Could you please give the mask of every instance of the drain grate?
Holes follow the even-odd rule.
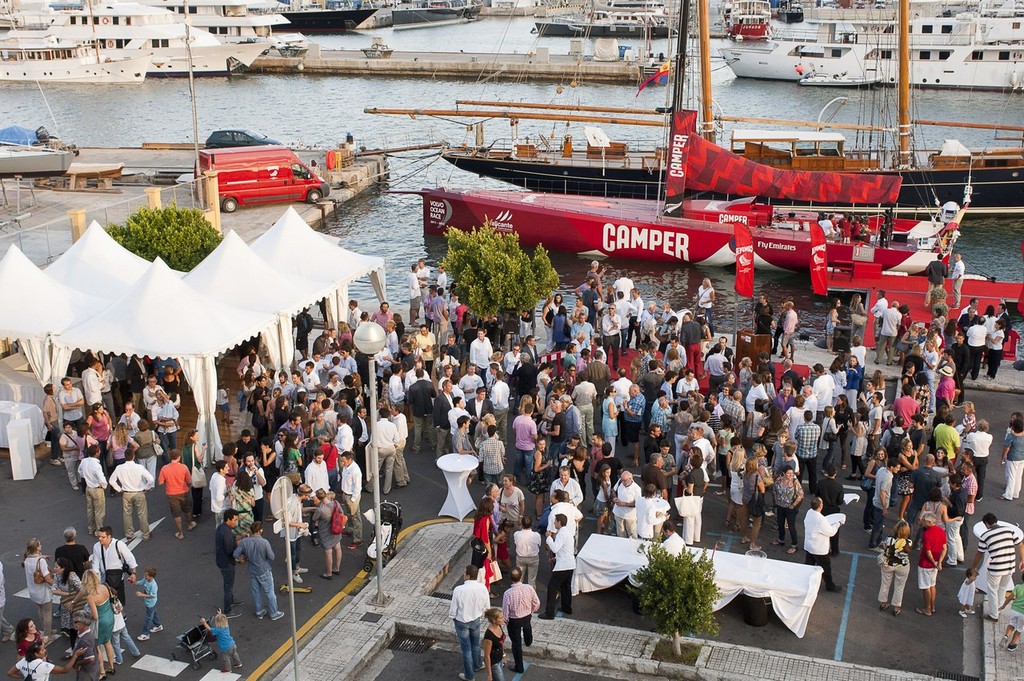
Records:
[[[943,679],[951,681],[980,681],[980,678],[976,676],[972,676],[959,673],[948,672],[939,670],[935,672],[934,676],[939,679]]]
[[[435,591],[430,594],[431,597],[437,598],[445,600],[452,600],[453,596],[452,593],[441,592],[439,591]]]
[[[430,638],[402,634],[398,634],[392,641],[388,648],[392,650],[411,653],[423,653],[432,647],[436,641]]]
[[[382,615],[378,613],[366,613],[359,619],[362,621],[372,623],[378,623],[382,619]]]

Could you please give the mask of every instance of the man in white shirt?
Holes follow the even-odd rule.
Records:
[[[475,670],[484,669],[480,636],[482,619],[485,611],[491,606],[487,587],[477,580],[479,569],[473,565],[467,565],[464,574],[464,582],[453,590],[449,614],[452,619],[460,647],[464,671],[458,675],[462,681],[473,681]]]
[[[804,411],[808,411],[817,412],[823,409],[823,405],[819,410],[819,402],[812,385],[805,385],[802,390],[802,395],[804,398]]]
[[[822,364],[818,363],[813,366],[816,375],[812,387],[812,391],[817,401],[815,409],[816,413],[816,420],[820,425],[823,415],[823,411],[826,406],[832,406],[834,401],[835,385],[835,381],[832,376],[825,369]]]
[[[438,265],[438,272],[436,282],[436,284],[440,290],[441,289],[448,290],[448,277],[446,271],[442,265]]]
[[[154,487],[155,481],[154,477],[146,468],[135,461],[135,452],[129,448],[125,453],[125,462],[114,469],[110,477],[109,484],[116,491],[122,493],[123,517],[126,538],[131,542],[135,537],[133,517],[137,514],[143,539],[148,541],[150,537],[150,527],[148,521],[148,510],[145,492]]]
[[[462,416],[471,417],[468,411],[464,408],[465,402],[463,398],[453,394],[452,399],[453,406],[448,413],[448,417],[450,429],[450,434],[454,442],[458,429],[458,421]]]
[[[94,536],[105,523],[105,491],[108,483],[101,464],[99,460],[100,452],[98,445],[91,445],[86,448],[83,460],[79,463],[78,474],[85,484],[86,507],[89,534]]]
[[[97,534],[98,541],[93,546],[90,569],[99,575],[100,581],[113,587],[122,603],[126,602],[124,581],[135,583],[138,564],[134,555],[128,546],[122,541],[113,538],[112,528],[108,526],[100,528]]]
[[[348,548],[356,549],[361,546],[363,533],[362,516],[359,506],[363,483],[362,472],[354,461],[352,450],[342,450],[339,458],[341,465],[341,477],[340,488],[344,505],[349,518],[348,531],[353,539]]]
[[[84,407],[86,403],[84,396],[81,390],[73,385],[69,378],[65,378],[61,380],[62,390],[58,393],[57,400],[63,413],[64,421],[71,422],[76,425],[84,419]]]
[[[557,531],[555,520],[556,515],[560,514],[565,516],[566,520],[566,526],[573,538],[574,546],[578,545],[578,540],[579,524],[582,520],[584,516],[579,510],[570,500],[568,493],[563,490],[553,490],[550,495],[551,503],[551,507],[549,513],[547,530],[550,532]]]
[[[505,374],[499,369],[495,374],[495,379],[490,389],[490,399],[496,423],[497,433],[500,440],[506,444],[508,429],[508,417],[510,406],[510,389],[508,385],[504,380]]]
[[[574,553],[574,536],[568,526],[568,520],[565,514],[559,513],[555,515],[555,531],[548,531],[546,543],[550,552],[554,555],[555,559],[550,578],[547,587],[546,607],[545,613],[538,618],[549,620],[554,618],[556,606],[564,613],[568,615],[572,614],[572,602],[571,583],[576,564]]]
[[[618,370],[619,355],[621,343],[622,319],[618,313],[616,305],[612,304],[607,307],[604,315],[602,316],[600,326],[601,330],[602,346],[606,354],[612,358],[612,368]]]
[[[82,371],[81,375],[82,381],[82,386],[87,408],[91,408],[93,405],[102,403],[102,377],[101,379],[102,365],[98,359],[94,358],[89,367]]]
[[[127,401],[124,406],[124,413],[119,419],[118,424],[125,424],[128,437],[131,438],[138,434],[139,430],[138,426],[141,418],[137,412],[136,413],[132,401]]]
[[[488,369],[493,351],[490,340],[487,338],[485,330],[481,328],[477,332],[477,339],[471,343],[469,353],[469,362],[474,365],[483,373]]]
[[[886,297],[886,292],[883,290],[878,290],[878,298],[869,311],[875,322],[875,338],[877,344],[881,327],[882,316],[889,307],[889,302]]]
[[[400,411],[396,405],[392,404],[389,410],[389,418],[391,423],[395,426],[398,437],[398,442],[396,446],[394,479],[395,477],[395,485],[400,488],[408,485],[410,481],[407,464],[405,460],[405,450],[409,434],[408,421],[404,413]]]
[[[756,401],[761,400],[769,401],[769,397],[766,389],[761,380],[760,374],[754,372],[751,378],[752,384],[745,399],[745,408],[748,413],[753,413],[755,410]]]
[[[360,323],[362,312],[358,305],[357,300],[351,299],[348,304],[348,311],[346,320],[352,332],[356,330]]]
[[[468,364],[466,373],[458,382],[458,388],[462,391],[463,395],[474,396],[478,388],[484,387],[484,381],[475,364]]]
[[[418,317],[422,296],[417,273],[418,266],[414,263],[411,267],[411,271],[406,275],[408,293],[410,298],[408,323],[415,324]]]
[[[616,294],[617,299],[620,293],[621,293],[623,300],[628,301],[632,291],[635,287],[633,282],[630,278],[623,276],[618,279],[612,284]]]
[[[425,264],[425,260],[421,258],[417,263],[416,273],[419,281],[420,290],[420,294],[422,298],[426,297],[429,285],[430,273],[430,268]]]
[[[674,523],[670,520],[665,520],[662,530],[664,535],[662,546],[670,555],[678,557],[686,547],[686,543],[677,531]]]
[[[821,513],[823,502],[820,497],[812,497],[811,506],[804,519],[804,534],[805,564],[821,566],[824,572],[823,577],[827,591],[836,592],[841,590],[842,586],[834,583],[832,575],[830,555],[830,538],[838,533],[840,526],[845,523],[845,518],[829,520]]]
[[[623,471],[620,477],[620,481],[613,487],[614,501],[613,514],[615,521],[617,536],[622,537],[637,538],[636,500],[641,496],[640,486],[634,482],[632,473],[628,471]]]
[[[390,413],[387,407],[380,407],[376,426],[371,436],[373,445],[377,448],[378,462],[383,471],[382,491],[386,495],[391,493],[394,476],[396,456],[396,449],[399,442],[398,428],[390,420]]]
[[[950,275],[953,281],[954,308],[959,307],[961,303],[961,291],[965,273],[965,266],[960,253],[956,253],[953,257],[953,264]]]
[[[708,328],[713,335],[714,333],[713,315],[712,311],[716,298],[716,293],[709,278],[704,278],[700,286],[697,291],[696,300],[696,305],[706,318]]]
[[[888,309],[882,313],[876,357],[876,363],[891,364],[894,356],[902,315],[898,309],[899,303],[894,300]]]
[[[335,439],[335,445],[339,452],[354,451],[354,433],[347,416],[339,415],[338,422],[337,433]]]
[[[322,448],[317,448],[314,454],[314,460],[307,465],[304,474],[306,483],[314,493],[319,490],[331,491],[326,463],[324,459],[325,453]],[[321,439],[326,442],[327,438],[325,437]]]
[[[388,383],[388,394],[390,402],[402,409],[404,406],[406,397],[405,378],[405,369],[399,362],[398,364],[393,365],[393,372]]]
[[[550,487],[549,493],[554,494],[556,490],[564,490],[568,495],[573,506],[578,507],[584,501],[584,496],[581,488],[578,482],[570,477],[570,469],[566,466],[562,466],[559,470],[559,477],[554,480]]]
[[[614,401],[617,411],[621,412],[625,404],[629,399],[629,391],[633,384],[631,380],[627,377],[624,369],[618,371],[619,377],[611,384],[616,390]]]
[[[215,519],[215,526],[219,527],[223,522],[224,512],[228,505],[228,500],[226,478],[224,471],[227,466],[227,461],[222,459],[214,462],[215,471],[210,477],[209,483],[211,511],[214,515]]]

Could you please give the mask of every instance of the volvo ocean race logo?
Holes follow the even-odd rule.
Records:
[[[506,210],[501,212],[494,217],[489,219],[489,224],[496,230],[502,232],[510,232],[514,231],[514,226],[512,222],[512,217],[513,215],[511,210]]]
[[[437,200],[431,199],[429,202],[429,219],[432,225],[436,228],[445,228],[452,216],[452,208],[450,203],[446,200]]]
[[[660,252],[669,257],[680,261],[689,262],[688,246],[688,235],[684,233],[670,230],[660,230],[644,227],[621,225],[615,225],[611,223],[605,223],[602,230],[602,248],[608,255],[618,250],[645,250],[653,252]]]

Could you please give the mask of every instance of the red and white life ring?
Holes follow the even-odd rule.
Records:
[[[115,45],[114,41],[112,40],[107,40],[106,43],[106,47],[109,49],[114,49]]]
[[[110,21],[109,17],[102,17],[101,19],[101,23],[104,24],[108,24],[111,22]]]

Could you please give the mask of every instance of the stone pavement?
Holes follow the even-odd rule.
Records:
[[[435,590],[451,569],[458,569],[468,558],[468,542],[471,535],[470,523],[445,523],[424,527],[412,533],[401,545],[396,556],[384,571],[384,591],[392,598],[384,608],[373,605],[377,587],[372,580],[301,648],[299,654],[300,678],[312,681],[328,678],[344,681],[357,681],[371,659],[400,633],[452,642],[456,639],[448,612],[451,600]],[[657,662],[651,656],[659,637],[654,633],[565,618],[552,621],[534,620],[534,645],[527,650],[527,660],[539,658],[579,664],[589,669],[609,668],[639,674],[672,678],[696,678],[723,681],[758,679],[785,681],[820,679],[839,681],[922,681],[931,677],[894,670],[888,670],[701,640],[690,640],[704,647],[694,668]],[[279,667],[275,678],[279,681],[290,681],[293,677],[290,661]],[[452,678],[457,671],[458,661],[453,655]]]
[[[1010,614],[1010,608],[1001,611],[999,622],[993,622],[983,618],[983,646],[985,677],[985,681],[1018,681],[1024,678],[1024,645],[1016,651],[1010,651],[999,645],[1000,641],[1006,630]],[[978,617],[982,617],[981,598],[976,607]]]

